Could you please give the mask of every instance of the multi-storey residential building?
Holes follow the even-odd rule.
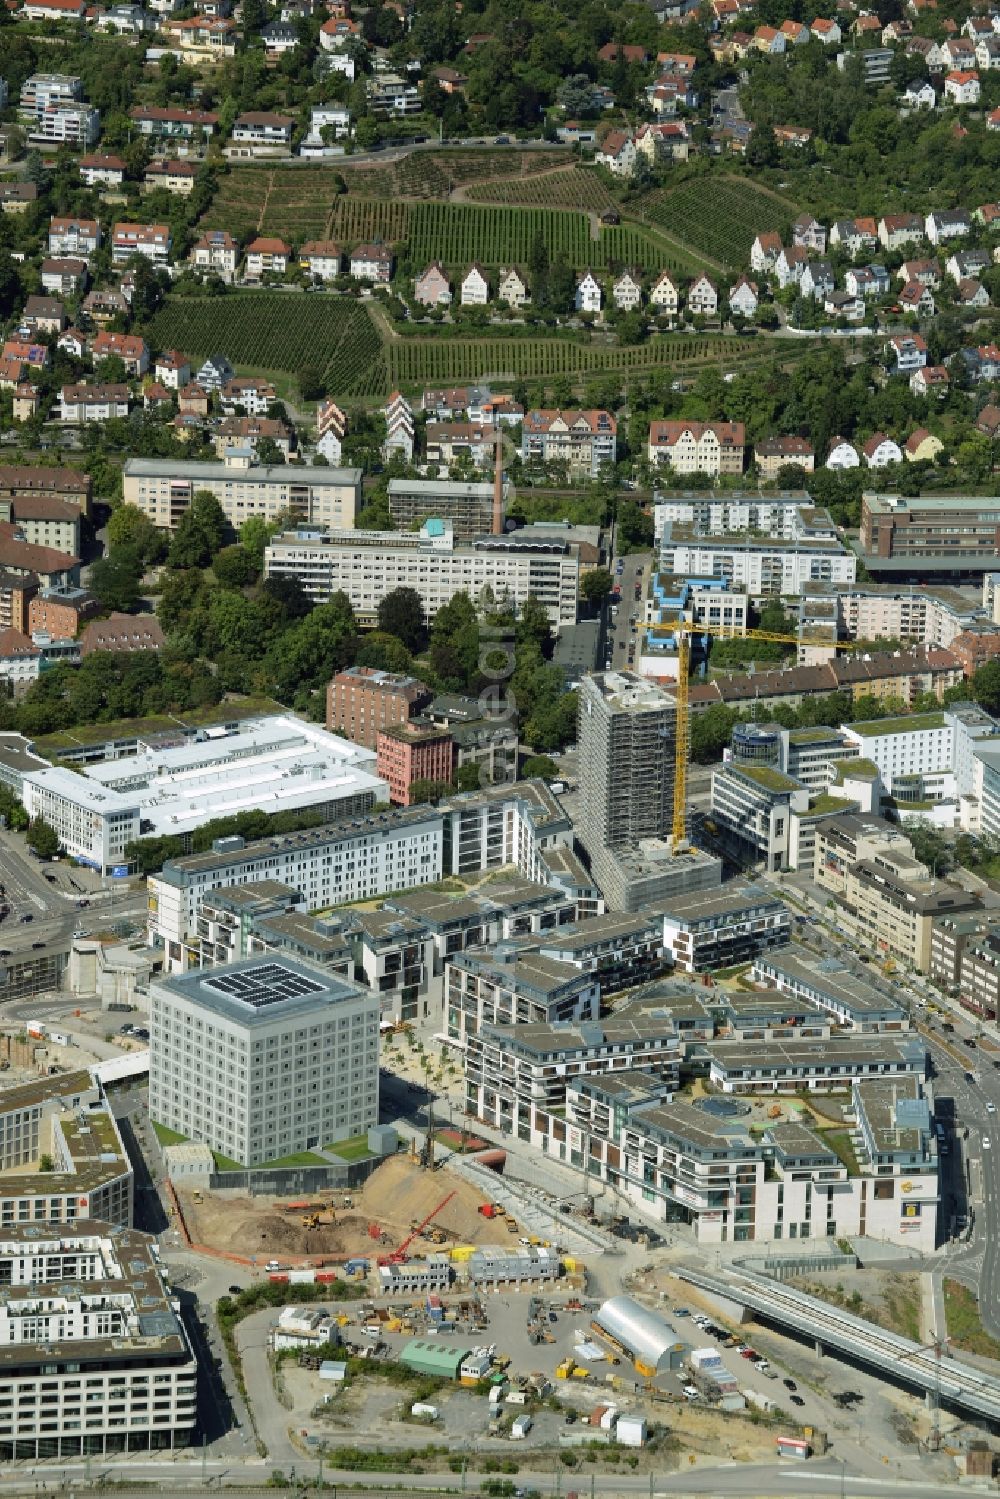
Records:
[[[522,427],[522,458],[523,462],[564,463],[571,474],[597,477],[602,467],[615,463],[617,448],[617,424],[615,418],[605,410],[564,411],[556,409],[538,409],[526,412]]]
[[[630,989],[662,974],[667,966],[663,950],[662,922],[658,914],[648,911],[630,913],[608,913],[586,917],[534,939],[533,944],[541,955],[557,959],[597,978],[603,995],[609,995],[623,989]]]
[[[829,1013],[839,1026],[863,1033],[879,1031],[891,1033],[909,1031],[909,1017],[887,985],[877,987],[870,977],[857,972],[835,957],[819,957],[808,949],[794,943],[757,955],[751,975],[755,982],[772,986],[782,993],[810,1003]]]
[[[0,1458],[6,1461],[186,1447],[196,1423],[197,1361],[173,1298],[165,1286],[149,1235],[83,1218],[72,1225],[21,1225],[4,1230],[0,1240],[0,1282],[4,1287],[0,1316],[0,1363],[3,1397],[0,1407]]]
[[[561,1021],[579,1022],[598,1019],[600,1003],[600,983],[570,964],[546,957],[515,939],[498,943],[490,953],[480,950],[454,954],[448,961],[445,971],[445,1032],[449,1042],[463,1050],[484,1026],[519,1026],[524,1023],[552,1024]]]
[[[197,923],[200,948],[198,968],[235,962],[241,958],[269,954],[285,954],[344,977],[353,978],[353,962],[345,930],[350,917],[312,917],[305,911],[298,890],[274,880],[263,880],[216,891],[201,902]]]
[[[957,886],[930,878],[930,871],[914,857],[907,839],[904,846],[883,844],[875,857],[835,863],[828,854],[835,836],[824,831],[817,834],[815,877],[817,884],[837,893],[838,920],[849,934],[863,940],[886,960],[900,961],[925,974],[930,968],[932,926],[936,917],[981,909],[981,899]]]
[[[435,976],[435,957],[433,940],[424,923],[387,907],[379,911],[361,910],[352,917],[349,938],[354,960],[354,974],[379,996],[381,1025],[397,1025],[425,1020],[440,1007],[442,980]]]
[[[749,532],[773,538],[788,539],[799,538],[805,534],[803,511],[808,519],[808,531],[813,535],[821,518],[829,522],[828,531],[824,521],[823,533],[835,538],[837,530],[825,511],[818,510],[805,490],[789,490],[771,494],[743,491],[668,493],[655,493],[653,509],[655,543],[659,544],[668,525],[688,525],[696,535],[718,537],[733,533]]]
[[[690,1222],[699,1243],[759,1240],[833,1238],[863,1232],[929,1251],[935,1247],[938,1194],[938,1163],[929,1102],[914,1071],[852,1081],[852,1108],[861,1140],[854,1160],[846,1165],[819,1132],[797,1123],[779,1124],[754,1137],[743,1122],[718,1118],[683,1102],[666,1102],[664,1086],[644,1072],[632,1071],[608,1077],[590,1076],[569,1082],[565,1118],[536,1110],[536,1125],[547,1129],[539,1142],[544,1151],[610,1184],[652,1219]]]
[[[676,967],[690,973],[706,971],[745,962],[769,947],[786,942],[791,930],[791,915],[783,900],[758,886],[737,880],[716,891],[704,891],[670,901],[662,915],[664,954]]]
[[[378,735],[382,730],[400,725],[419,714],[430,702],[433,695],[430,688],[414,677],[367,667],[349,667],[332,678],[327,688],[326,727],[372,749],[377,747]]]
[[[464,1058],[466,1111],[501,1132],[537,1145],[550,1131],[539,1127],[539,1116],[564,1111],[567,1091],[576,1080],[599,1077],[602,1086],[612,1086],[618,1076],[632,1077],[634,1068],[665,1098],[676,1089],[683,1045],[675,1027],[653,1003],[634,1002],[605,1019],[551,1024],[526,1022],[510,1026],[484,1025],[469,1039]]]
[[[361,469],[253,465],[237,455],[220,462],[190,462],[172,459],[127,458],[123,478],[123,499],[141,509],[157,526],[173,530],[198,491],[208,490],[218,499],[230,523],[237,528],[248,518],[255,515],[270,520],[290,514],[308,524],[351,528],[361,498]]]
[[[96,220],[57,216],[50,219],[48,234],[48,251],[51,256],[73,256],[86,259],[97,251],[101,243],[100,223]]]
[[[0,465],[0,502],[24,500],[35,496],[62,502],[76,507],[84,514],[89,510],[91,483],[89,476],[77,469],[21,465]]]
[[[715,476],[722,474],[739,474],[744,471],[745,429],[742,423],[715,422],[711,423],[660,420],[651,423],[648,440],[648,455],[650,463],[668,467],[678,474],[703,473]]]
[[[100,133],[100,118],[97,110],[82,104],[51,106],[34,119],[28,129],[27,145],[39,149],[50,149],[65,145],[85,148],[95,143]]]
[[[513,866],[528,880],[549,883],[547,855],[572,850],[572,824],[556,798],[541,780],[530,780],[458,794],[443,801],[438,808],[444,819],[444,873],[460,875]]]
[[[154,946],[163,948],[166,968],[180,970],[198,961],[198,921],[201,902],[219,889],[270,880],[293,886],[310,909],[324,909],[434,882],[443,877],[443,812],[428,806],[356,815],[309,831],[285,834],[248,843],[238,838],[220,840],[211,852],[166,860],[160,872],[149,879],[148,940]]]
[[[123,265],[134,255],[141,255],[155,265],[168,265],[172,251],[172,235],[169,226],[162,224],[144,224],[121,222],[114,224],[112,232],[112,264]]]
[[[745,1040],[712,1042],[707,1048],[710,1060],[709,1077],[712,1084],[726,1094],[793,1093],[803,1089],[810,1091],[842,1091],[856,1079],[912,1075],[924,1081],[927,1059],[926,1046],[918,1036],[907,1036],[891,1040],[882,1035],[834,1037],[817,1040],[771,1040],[758,1046]]]
[[[170,149],[182,155],[192,148],[198,149],[203,139],[213,136],[218,126],[219,118],[217,114],[207,111],[174,107],[134,106],[130,111],[130,117],[141,135],[170,142]]]
[[[689,527],[667,522],[664,527],[660,552],[661,565],[666,572],[687,577],[726,577],[733,587],[744,588],[753,596],[769,595],[800,596],[809,583],[850,584],[856,579],[857,557],[837,539],[818,537],[788,540],[763,537],[699,536]]]
[[[18,112],[22,118],[29,119],[42,113],[47,109],[60,105],[83,101],[83,85],[80,77],[60,74],[37,73],[28,77],[21,87]]]
[[[989,920],[989,912],[939,917],[934,920],[931,937],[930,977],[958,997],[960,1005],[981,1019],[995,1021],[1000,1011],[1000,928]]]
[[[469,542],[490,533],[493,528],[493,484],[489,482],[473,482],[426,479],[392,478],[388,485],[388,505],[393,524],[401,531],[408,531],[432,516],[449,522],[456,541]]]
[[[59,421],[69,424],[77,424],[123,418],[128,415],[130,390],[126,384],[99,384],[91,385],[82,383],[62,386],[60,393]]]
[[[0,499],[0,521],[14,523],[27,543],[59,551],[74,559],[80,557],[80,531],[81,511],[76,505],[39,493],[25,495],[15,500]]]
[[[249,1167],[364,1133],[378,1122],[378,998],[354,982],[284,956],[256,958],[154,981],[150,989],[150,1118]]]
[[[526,529],[509,535],[481,537],[471,544],[456,543],[450,524],[432,518],[416,533],[328,530],[302,526],[273,538],[265,553],[265,575],[297,578],[310,598],[323,603],[338,591],[346,593],[359,620],[375,623],[381,598],[399,587],[411,588],[420,595],[428,620],[460,591],[477,600],[489,588],[494,598],[507,598],[515,608],[532,595],[547,611],[554,625],[576,622],[579,558],[564,539],[530,534]]]
[[[120,186],[125,178],[126,164],[122,158],[112,154],[96,153],[79,159],[78,165],[81,178],[87,186]]]
[[[488,951],[500,942],[516,938],[526,949],[539,949],[552,933],[571,927],[577,916],[577,902],[563,890],[515,875],[495,875],[474,892],[464,896],[430,890],[409,891],[400,895],[391,895],[383,909],[418,923],[431,942],[434,973],[443,973],[447,961],[458,952],[482,949]]]
[[[133,1173],[114,1118],[91,1074],[86,1070],[57,1075],[6,1088],[0,1098],[0,1229],[5,1231],[16,1224],[44,1222],[70,1224],[82,1219],[99,1218],[122,1228],[132,1225]],[[41,1169],[43,1156],[50,1158],[52,1169]]]
[[[910,576],[921,583],[928,576],[981,574],[994,568],[1000,541],[1000,508],[994,500],[980,496],[922,494],[918,496],[866,492],[862,498],[860,533],[861,555],[871,575]]]

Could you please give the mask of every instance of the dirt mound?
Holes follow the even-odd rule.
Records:
[[[303,1211],[285,1212],[281,1201],[205,1194],[201,1202],[182,1190],[178,1193],[194,1243],[263,1259],[305,1255],[368,1258],[397,1249],[411,1232],[411,1224],[420,1222],[433,1213],[433,1223],[444,1230],[449,1242],[494,1243],[502,1236],[495,1225],[476,1211],[484,1199],[469,1183],[445,1170],[424,1171],[408,1156],[396,1155],[378,1167],[360,1192],[352,1192],[353,1208],[345,1211],[335,1208],[337,1221],[310,1227],[303,1222]],[[428,1239],[415,1239],[411,1253],[425,1253],[433,1247]],[[440,1212],[434,1211],[450,1194],[454,1194]],[[369,1230],[376,1225],[379,1234],[373,1238]]]

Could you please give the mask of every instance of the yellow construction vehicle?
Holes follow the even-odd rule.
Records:
[[[687,814],[687,783],[690,754],[690,637],[704,635],[727,639],[747,638],[759,641],[851,651],[859,648],[858,642],[845,642],[725,625],[703,624],[680,620],[665,624],[651,624],[646,631],[653,636],[675,636],[677,641],[677,677],[675,693],[675,746],[672,833],[673,854],[680,855],[690,851],[686,836]]]

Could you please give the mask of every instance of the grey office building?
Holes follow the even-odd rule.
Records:
[[[378,1122],[378,1058],[379,996],[351,981],[281,954],[257,957],[159,980],[150,989],[151,1030],[149,1107],[151,1119],[244,1165],[254,1166],[361,1134]]]

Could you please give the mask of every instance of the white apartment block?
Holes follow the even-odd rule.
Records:
[[[115,1121],[89,1071],[83,1070],[43,1078],[7,1088],[0,1094],[0,1229],[5,1231],[17,1224],[68,1223],[95,1218],[121,1227],[131,1227],[133,1203],[133,1173]],[[54,1169],[43,1171],[38,1167],[42,1156],[50,1156]]]
[[[83,86],[80,77],[70,75],[37,73],[30,76],[22,85],[19,101],[19,114],[23,119],[42,114],[46,109],[82,101],[83,97]]]
[[[684,577],[726,577],[733,588],[745,588],[751,595],[796,596],[801,594],[809,583],[824,582],[839,584],[854,583],[858,559],[835,540],[783,541],[775,539],[740,539],[729,537],[671,538],[668,527],[661,544],[660,560],[663,571]]]
[[[100,133],[100,119],[98,110],[83,104],[67,104],[48,107],[34,118],[28,129],[27,145],[43,149],[67,144],[86,148],[96,143]]]
[[[143,832],[152,836],[187,835],[214,818],[253,808],[271,812],[315,808],[330,817],[360,815],[388,796],[386,783],[375,774],[376,754],[291,715],[244,722],[236,731],[209,731],[204,739],[165,749],[140,748],[138,755],[89,763],[81,774],[56,766],[24,776],[21,795],[30,816],[42,816],[54,828],[66,853],[105,874],[123,874],[128,870],[127,846]]]
[[[360,622],[375,622],[381,598],[399,587],[412,588],[420,595],[428,620],[460,591],[477,601],[488,588],[495,599],[506,598],[517,608],[531,595],[544,606],[555,626],[576,623],[579,558],[562,538],[529,536],[525,531],[505,536],[483,537],[467,544],[455,542],[451,521],[430,520],[416,533],[321,530],[303,526],[273,538],[265,553],[265,576],[295,577],[312,600],[325,603],[337,590],[346,593]]]
[[[953,768],[955,741],[955,723],[946,721],[951,715],[937,713],[846,725],[841,730],[849,743],[855,744],[857,755],[874,763],[887,790],[892,794],[894,784],[914,776],[918,777]]]
[[[766,537],[789,540],[800,536],[802,528],[800,512],[804,509],[811,512],[810,527],[814,525],[815,509],[811,498],[805,491],[789,491],[771,495],[735,491],[715,494],[709,491],[680,494],[656,494],[653,507],[655,543],[659,546],[667,526],[680,524],[693,527],[697,534],[714,537],[743,532],[754,532]],[[831,523],[830,536],[837,535]]]
[[[595,976],[579,971],[574,965],[519,946],[516,942],[501,942],[490,951],[456,952],[445,966],[444,1031],[450,1043],[463,1051],[484,1026],[515,1027],[525,1024],[550,1026],[559,1022],[585,1022],[598,1020],[601,988]]]
[[[656,1079],[633,1072],[615,1077],[592,1077],[570,1081],[564,1118],[549,1119],[550,1133],[540,1141],[543,1152],[587,1171],[587,1180],[605,1180],[654,1222],[680,1219],[692,1225],[698,1244],[756,1241],[834,1239],[862,1233],[929,1253],[935,1248],[938,1198],[938,1159],[928,1103],[915,1073],[856,1080],[852,1085],[851,1120],[859,1141],[854,1162],[847,1166],[819,1132],[795,1122],[771,1126],[761,1135],[752,1135],[743,1121],[717,1118],[684,1102],[665,1102]]]
[[[150,986],[150,1064],[149,1109],[151,1119],[248,1167],[360,1135],[378,1123],[379,996],[341,977],[283,955],[254,958],[156,981]]]
[[[484,1025],[469,1041],[463,1057],[466,1111],[475,1118],[529,1143],[538,1144],[536,1110],[561,1110],[565,1105],[567,1087],[576,1078],[597,1075],[607,1078],[639,1068],[664,1084],[667,1093],[677,1089],[683,1046],[675,1025],[662,1011],[652,1015],[637,1002],[602,1020],[551,1024]]]
[[[732,762],[713,771],[711,786],[711,814],[726,840],[739,846],[770,873],[787,868],[792,814],[808,811],[809,793],[799,782],[772,767],[740,764]]]
[[[874,584],[857,584],[852,588],[838,592],[836,599],[839,627],[848,638],[868,641],[896,639],[945,648],[967,627],[982,619],[982,610],[956,590],[927,588],[910,589]]]
[[[165,266],[169,263],[172,250],[172,235],[168,226],[163,224],[143,224],[120,221],[113,226],[112,237],[112,264],[122,265],[135,255],[142,255],[153,264]]]
[[[48,236],[48,250],[50,256],[60,257],[67,256],[86,259],[99,249],[101,242],[101,231],[99,222],[95,220],[60,217],[53,217],[50,221]]]
[[[250,516],[270,520],[290,515],[306,524],[351,530],[361,498],[362,470],[355,468],[256,466],[237,455],[220,462],[189,462],[171,459],[127,458],[123,478],[123,501],[137,505],[157,526],[173,530],[197,491],[208,490],[219,500],[228,519],[237,529]]]
[[[247,844],[240,838],[220,839],[212,851],[166,861],[160,873],[148,879],[148,941],[154,946],[163,948],[165,969],[180,972],[199,961],[200,941],[198,931],[201,903],[217,890],[267,880],[293,886],[309,909],[324,909],[436,882],[443,874],[443,813],[430,805],[359,816],[306,831],[279,835]]]
[[[538,779],[491,787],[450,797],[439,806],[444,819],[444,874],[467,874],[492,868],[515,867],[526,879],[543,884],[559,883],[550,871],[549,858],[558,861],[560,854],[573,851],[573,824],[544,782]]]
[[[196,1420],[197,1363],[176,1302],[167,1291],[148,1235],[85,1219],[73,1225],[27,1225],[4,1230],[0,1236],[0,1281],[4,1288],[0,1311],[0,1459],[57,1458],[184,1447],[189,1442]]]

